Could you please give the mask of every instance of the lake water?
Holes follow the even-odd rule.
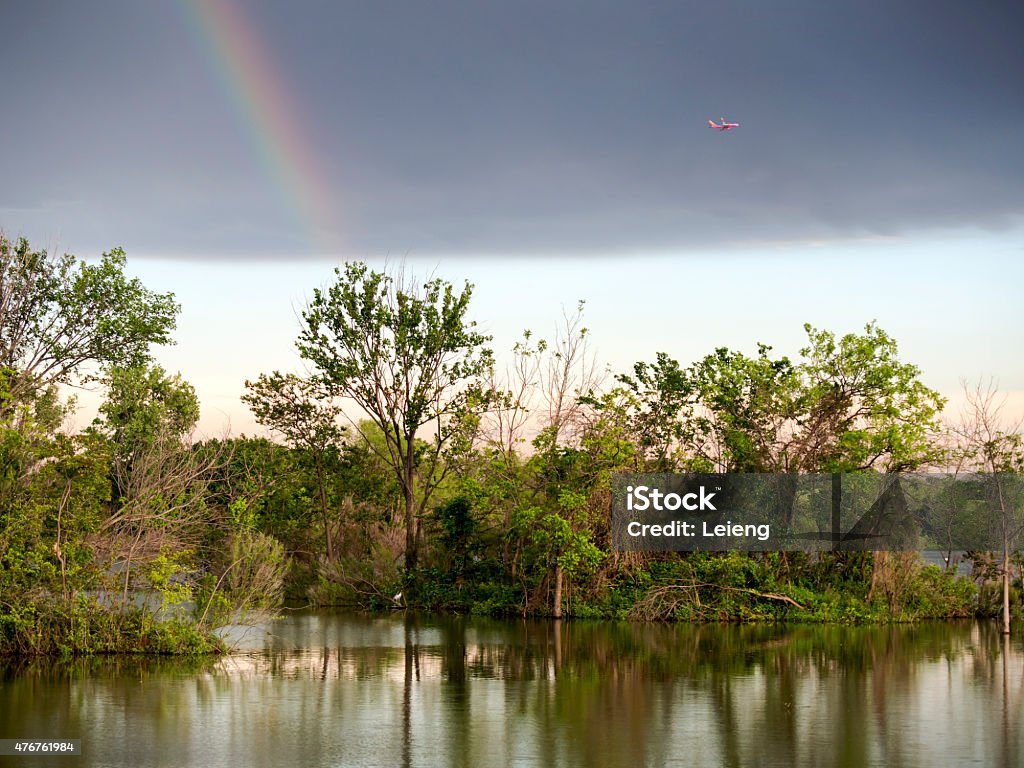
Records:
[[[966,766],[1024,766],[1024,650],[1019,626],[1008,641],[990,624],[962,623],[888,627],[630,625],[616,623],[513,621],[404,615],[367,616],[322,611],[292,613],[269,627],[271,635],[252,630],[238,653],[212,660],[123,658],[30,662],[0,667],[0,738],[81,738],[83,756],[1,758],[0,765],[55,766],[425,766],[623,766]]]

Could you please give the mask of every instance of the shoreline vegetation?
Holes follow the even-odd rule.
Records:
[[[527,331],[500,364],[469,314],[473,288],[350,262],[303,310],[296,345],[311,373],[252,372],[239,395],[274,438],[244,436],[193,442],[200,404],[190,383],[154,364],[150,350],[171,340],[179,308],[172,294],[155,292],[126,275],[126,254],[115,249],[93,264],[44,252],[0,235],[0,656],[224,653],[218,629],[291,603],[494,615],[707,622],[902,622],[936,618],[1001,617],[1004,632],[1021,612],[1020,499],[1007,499],[1002,551],[967,553],[972,575],[923,563],[918,553],[630,553],[613,551],[610,540],[611,477],[617,472],[1022,472],[1024,464],[1020,425],[1003,421],[994,389],[968,391],[968,412],[953,424],[941,421],[944,401],[898,353],[897,343],[874,323],[842,336],[806,325],[807,344],[793,360],[760,343],[754,356],[721,348],[686,366],[664,353],[625,372],[602,374],[579,305],[546,341]],[[106,396],[95,422],[73,435],[61,428],[76,406],[68,387],[100,387]]]

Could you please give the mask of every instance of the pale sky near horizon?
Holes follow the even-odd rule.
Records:
[[[476,285],[471,313],[506,351],[525,327],[549,337],[562,312],[583,298],[598,360],[618,372],[663,350],[686,364],[722,345],[752,353],[760,340],[791,356],[802,346],[804,322],[845,334],[874,319],[899,342],[902,358],[921,367],[925,383],[954,396],[962,381],[995,380],[1024,414],[1024,83],[1024,9],[1015,2],[742,2],[378,3],[99,0],[88,4],[65,1],[0,5],[0,27],[10,31],[1,50],[0,230],[89,259],[116,245],[129,252],[129,270],[156,291],[174,291],[183,306],[176,346],[158,351],[159,362],[193,382],[203,403],[203,432],[258,431],[240,400],[243,380],[274,368],[296,369],[297,309],[344,259],[406,259],[413,269]],[[726,135],[708,129],[707,120],[723,116],[742,125]]]

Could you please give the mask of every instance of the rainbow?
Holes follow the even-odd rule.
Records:
[[[214,73],[246,128],[254,150],[299,227],[303,230],[313,253],[324,252],[335,256],[342,246],[334,233],[340,229],[337,213],[332,207],[333,192],[321,175],[314,147],[303,129],[300,118],[301,112],[290,96],[290,89],[274,65],[273,56],[247,18],[244,7],[236,0],[181,0],[186,16]]]

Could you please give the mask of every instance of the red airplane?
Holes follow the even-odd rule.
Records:
[[[732,123],[726,122],[724,118],[720,118],[720,124],[716,123],[712,120],[708,121],[710,127],[722,131],[727,131],[739,127],[739,123]]]

